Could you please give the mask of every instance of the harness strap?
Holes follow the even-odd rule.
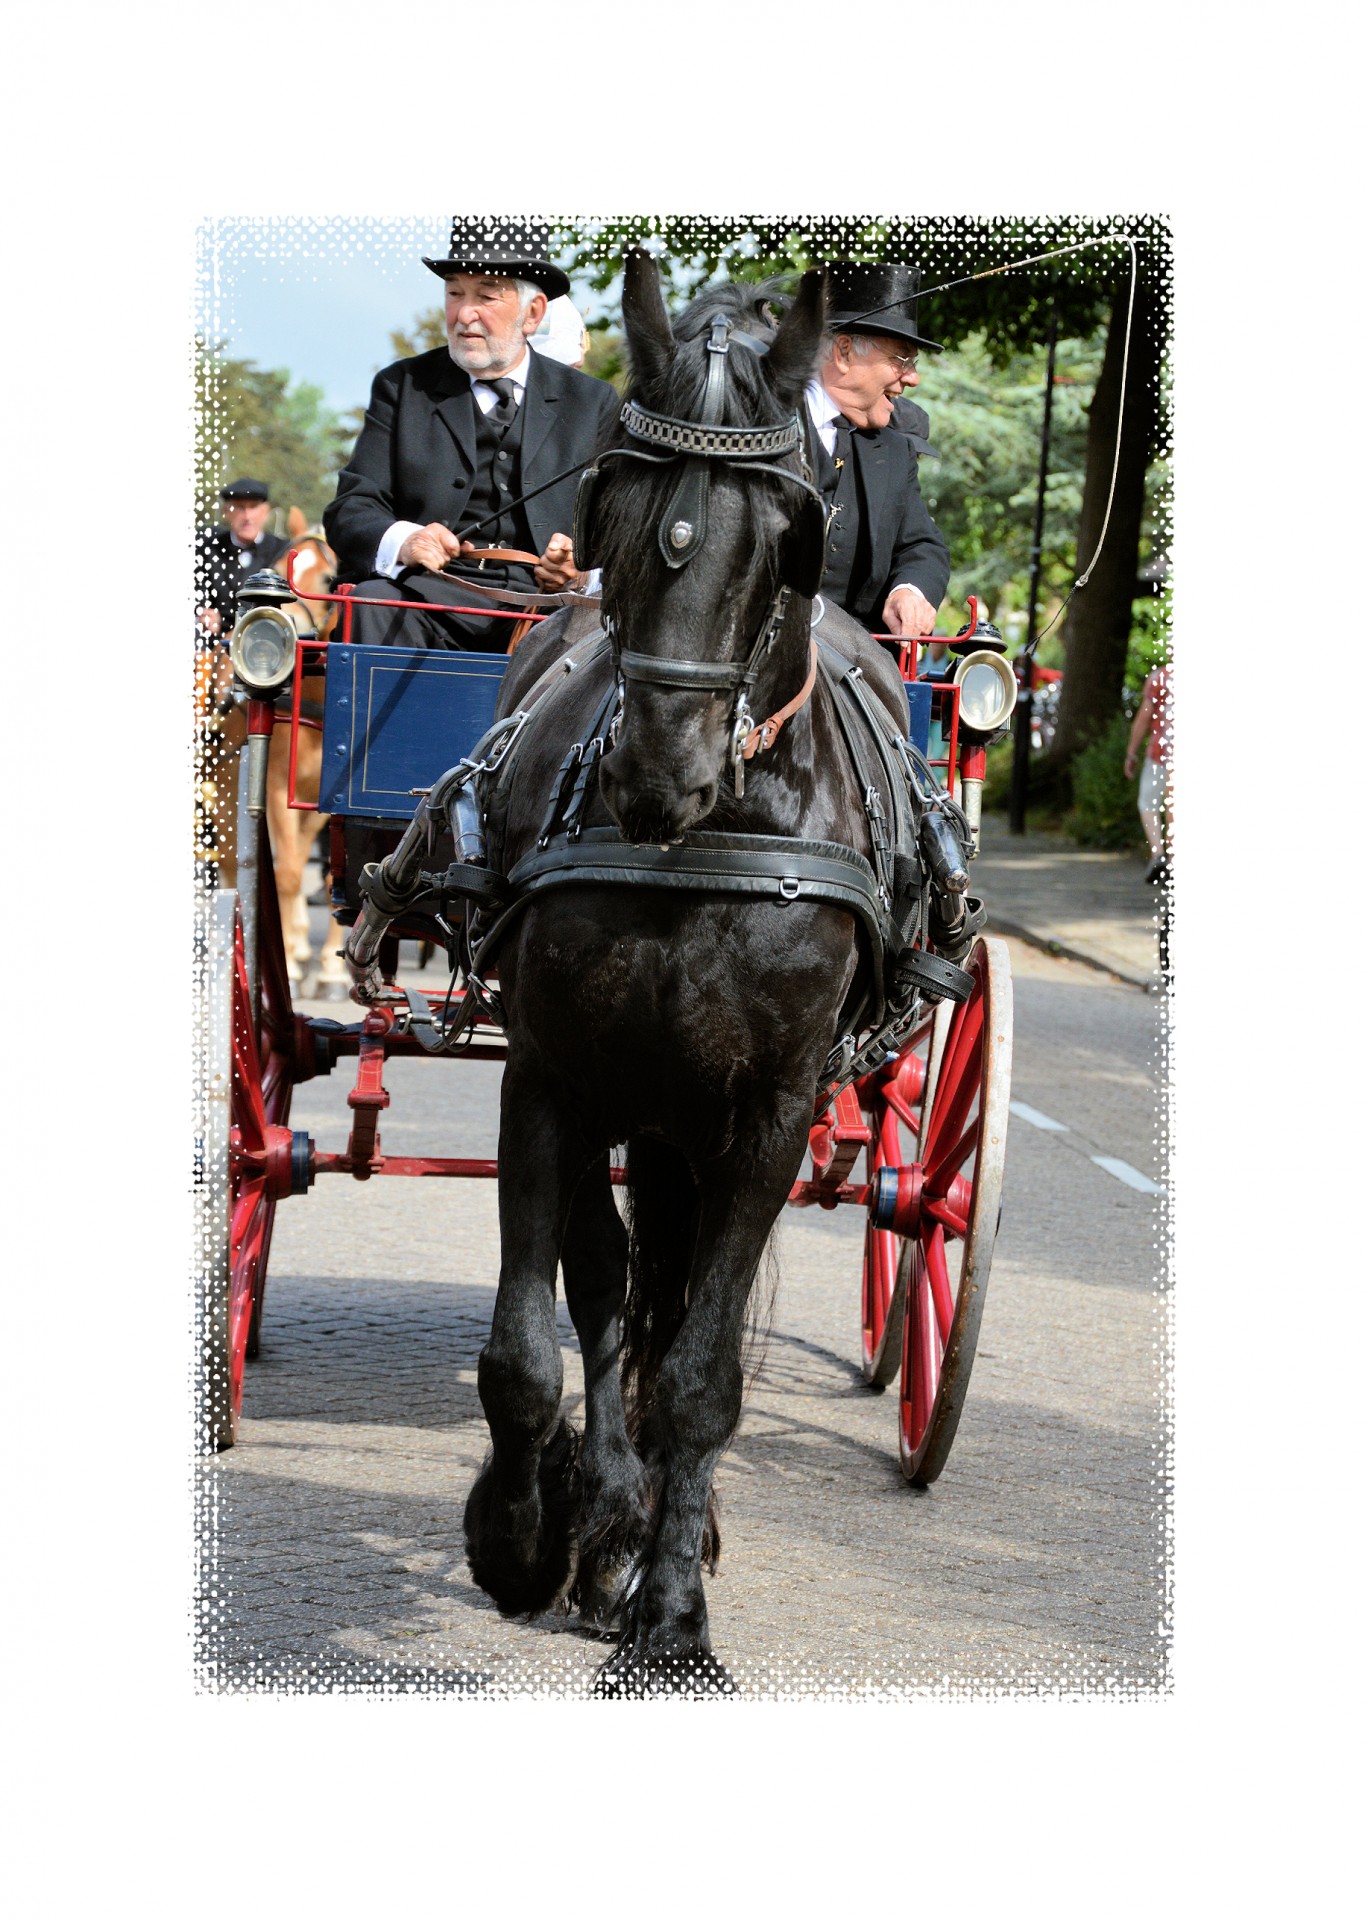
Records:
[[[814,635],[811,643],[809,672],[803,686],[790,702],[750,731],[742,747],[742,755],[748,762],[761,752],[768,751],[774,744],[787,720],[793,717],[807,702],[815,686],[818,664],[817,642]]]
[[[837,842],[797,841],[777,836],[693,833],[678,845],[665,848],[624,843],[615,827],[588,829],[577,840],[526,854],[506,876],[510,893],[521,899],[566,886],[649,882],[652,889],[743,895],[769,899],[780,908],[797,902],[838,907],[857,916],[877,947],[884,924],[874,873],[863,856]]]

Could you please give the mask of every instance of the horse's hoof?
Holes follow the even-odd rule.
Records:
[[[492,1458],[485,1463],[466,1501],[464,1520],[467,1561],[476,1584],[491,1596],[503,1615],[529,1619],[560,1605],[573,1588],[578,1562],[578,1543],[575,1530],[580,1498],[578,1463],[579,1434],[562,1418],[544,1448],[539,1464],[536,1498],[511,1505],[498,1491],[492,1470]]]
[[[585,1565],[582,1558],[576,1584],[575,1598],[580,1624],[585,1630],[605,1638],[615,1638],[623,1629],[625,1605],[642,1582],[644,1569],[638,1560],[626,1557],[614,1558]]]
[[[638,1699],[656,1697],[739,1698],[739,1690],[724,1666],[709,1652],[643,1655],[622,1647],[598,1670],[591,1697],[609,1699]]]

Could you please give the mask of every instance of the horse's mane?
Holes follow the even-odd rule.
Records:
[[[771,302],[786,298],[782,281],[723,282],[704,290],[671,322],[677,349],[664,376],[653,381],[634,376],[628,395],[650,410],[678,419],[696,420],[700,417],[708,370],[707,342],[713,317],[720,312],[733,322],[734,332],[767,346],[776,335],[778,319]],[[635,485],[615,485],[604,497],[598,516],[598,557],[609,559],[613,599],[637,597],[659,582],[664,565],[658,553],[653,530],[668,497],[679,480],[679,465],[651,467],[623,462],[634,471]],[[762,356],[745,344],[734,344],[724,360],[725,384],[721,423],[725,425],[778,425],[788,416],[762,374]],[[773,569],[774,556],[758,546],[754,565]],[[619,427],[610,444],[629,447],[639,446]]]

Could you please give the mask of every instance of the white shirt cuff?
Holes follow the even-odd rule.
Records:
[[[900,590],[909,589],[917,593],[924,599],[926,598],[921,589],[915,586],[915,584],[910,582],[902,582],[897,584],[894,588],[890,589],[890,595]]]
[[[397,555],[404,542],[411,534],[422,531],[422,527],[417,523],[398,521],[390,526],[380,542],[375,561],[375,572],[384,577],[396,580],[403,569],[397,563]]]

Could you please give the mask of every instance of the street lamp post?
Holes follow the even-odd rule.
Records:
[[[1018,682],[1012,776],[1010,793],[1009,824],[1012,834],[1024,835],[1031,745],[1031,722],[1033,698],[1032,677],[1042,562],[1043,533],[1059,309],[1052,303],[1050,320],[1036,508],[1031,558],[1031,568],[1026,641],[1016,660]]]

